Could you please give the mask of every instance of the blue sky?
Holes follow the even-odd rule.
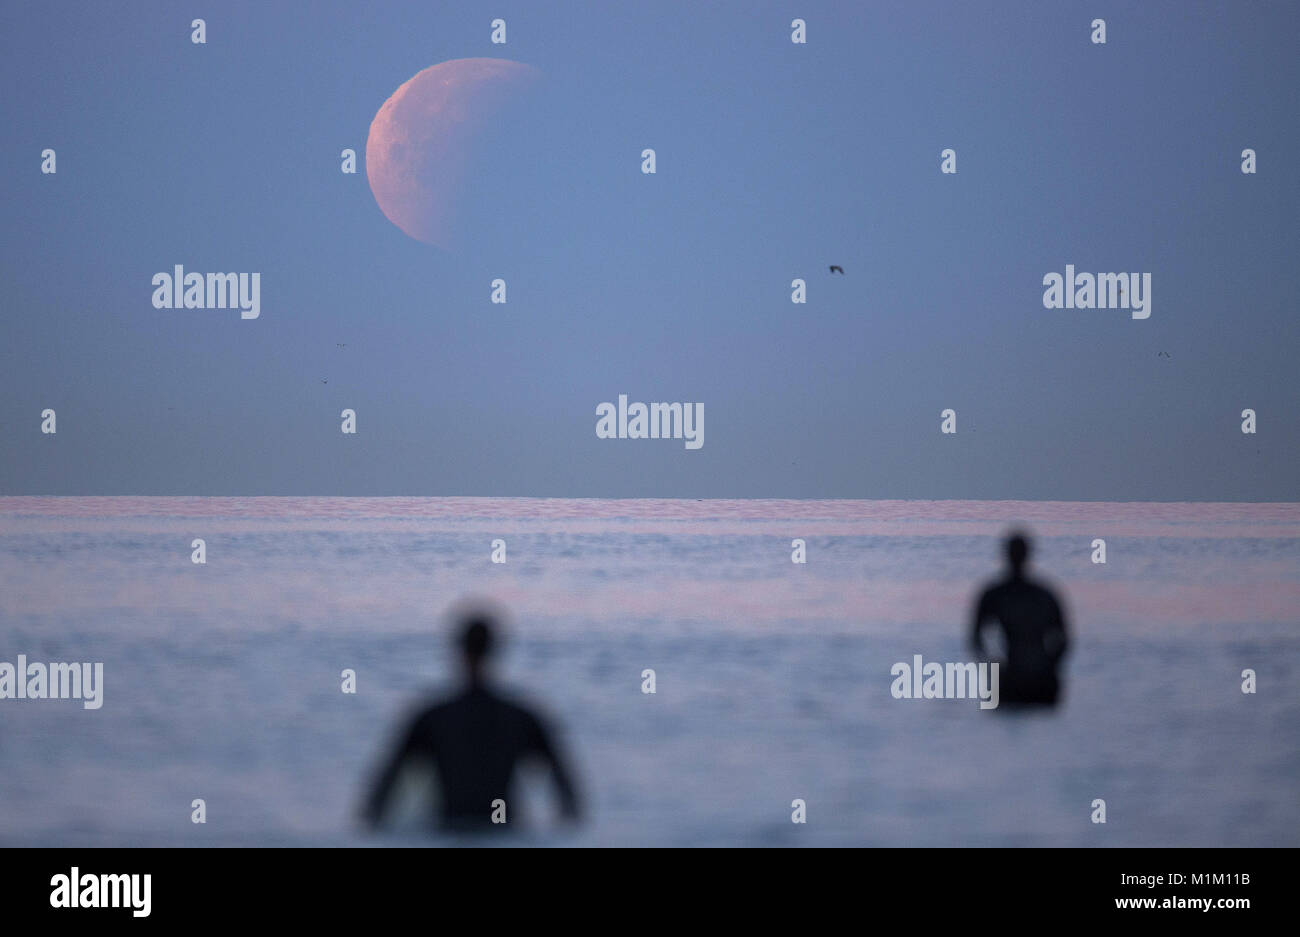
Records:
[[[492,4],[221,3],[6,4],[0,16],[3,338],[0,347],[0,494],[229,494],[1300,500],[1300,403],[1296,375],[1300,183],[1289,163],[1300,148],[1300,6],[1288,3]],[[401,83],[436,62],[485,55],[536,65],[547,77],[526,115],[480,161],[470,192],[492,191],[491,209],[470,214],[467,247],[454,255],[410,239],[380,213],[363,173],[340,174],[340,149],[363,151],[373,114]],[[150,278],[178,263],[193,271],[260,271],[262,317],[246,322],[227,310],[154,310]],[[1041,277],[1070,263],[1085,271],[1150,271],[1152,318],[1133,322],[1123,310],[1045,310]],[[622,392],[635,400],[704,402],[706,444],[597,439],[595,407]],[[342,408],[357,410],[359,434],[339,433]],[[488,42],[493,17],[507,19],[508,44]],[[940,435],[940,410],[957,410],[958,434]],[[38,432],[43,408],[57,409],[57,436]],[[792,278],[808,279],[808,304],[790,303]],[[207,19],[207,45],[190,44],[192,17]],[[510,302],[490,304],[489,282],[505,278]],[[43,148],[58,151],[58,175],[39,173]],[[808,21],[808,44],[788,41],[793,17]],[[1239,172],[1244,147],[1258,151],[1258,175]],[[958,174],[938,172],[943,148],[957,150]],[[1239,432],[1243,408],[1258,411],[1258,434]],[[1105,46],[1088,42],[1094,17],[1108,22]],[[658,173],[640,173],[642,148],[657,150]]]

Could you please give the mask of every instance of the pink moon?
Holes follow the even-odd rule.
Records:
[[[476,140],[499,114],[542,75],[538,69],[515,61],[487,58],[456,59],[426,68],[401,85],[381,106],[371,124],[365,150],[366,175],[379,208],[389,220],[413,239],[447,249],[455,243],[458,192],[472,163]]]

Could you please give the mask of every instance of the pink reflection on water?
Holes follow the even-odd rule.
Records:
[[[1155,573],[1132,569],[1116,554],[1109,567],[1092,568],[1085,548],[1092,538],[1300,538],[1300,504],[1242,504],[1065,502],[509,499],[491,498],[336,498],[0,497],[0,530],[6,533],[175,534],[183,554],[191,536],[207,536],[211,550],[223,534],[277,534],[267,554],[226,549],[198,575],[173,555],[123,558],[110,549],[40,557],[11,554],[0,563],[0,613],[12,619],[75,616],[88,627],[135,618],[246,628],[300,627],[354,629],[362,622],[424,629],[443,607],[468,592],[488,594],[511,607],[524,628],[530,620],[599,622],[613,630],[628,622],[660,622],[666,628],[707,621],[712,628],[870,631],[927,625],[961,637],[979,580],[996,574],[996,558],[955,557],[938,536],[998,536],[1012,523],[1025,523],[1038,536],[1079,536],[1082,553],[1069,564],[1044,571],[1063,587],[1074,620],[1087,632],[1140,633],[1159,625],[1297,624],[1300,578],[1290,557],[1155,554],[1163,565]],[[619,538],[640,533],[682,538],[731,536],[780,537],[893,536],[917,538],[906,551],[846,548],[823,553],[805,568],[790,565],[785,547],[679,560],[666,548],[651,562]],[[502,568],[449,551],[403,555],[378,536],[390,534],[607,535],[601,553],[577,548],[538,555],[517,554]],[[368,549],[365,561],[302,544],[295,533],[339,532],[343,542]]]

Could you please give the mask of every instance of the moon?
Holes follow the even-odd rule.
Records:
[[[412,238],[448,250],[455,242],[459,195],[485,130],[543,74],[538,69],[520,62],[490,58],[455,59],[426,68],[401,85],[380,107],[370,126],[365,153],[367,179],[379,208],[390,221]]]

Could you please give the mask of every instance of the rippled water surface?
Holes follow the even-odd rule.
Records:
[[[0,660],[103,661],[104,707],[91,712],[72,701],[0,700],[0,841],[11,844],[376,843],[351,822],[367,776],[408,707],[452,677],[443,612],[467,594],[494,598],[512,613],[501,676],[561,725],[588,794],[589,821],[575,834],[514,839],[568,844],[1079,845],[1300,845],[1300,505],[1102,503],[269,498],[20,498],[0,498]],[[1015,522],[1036,535],[1036,568],[1063,592],[1075,638],[1063,708],[1047,717],[980,711],[972,701],[894,700],[889,691],[894,661],[969,659],[963,642],[975,590],[998,571],[999,537]],[[791,564],[791,539],[807,541],[808,563]],[[358,694],[339,692],[344,668],[357,671]],[[1257,671],[1259,693],[1241,693],[1241,671]],[[1089,822],[1093,799],[1106,799],[1107,824]],[[206,540],[207,564],[190,563],[192,539]],[[189,822],[194,798],[207,801],[208,823]],[[807,801],[807,824],[789,822],[793,799]],[[1106,539],[1107,564],[1090,562],[1093,539]],[[507,541],[507,563],[489,562],[495,538]],[[644,669],[656,670],[657,694],[640,692]],[[544,806],[545,787],[533,784],[528,795]]]

